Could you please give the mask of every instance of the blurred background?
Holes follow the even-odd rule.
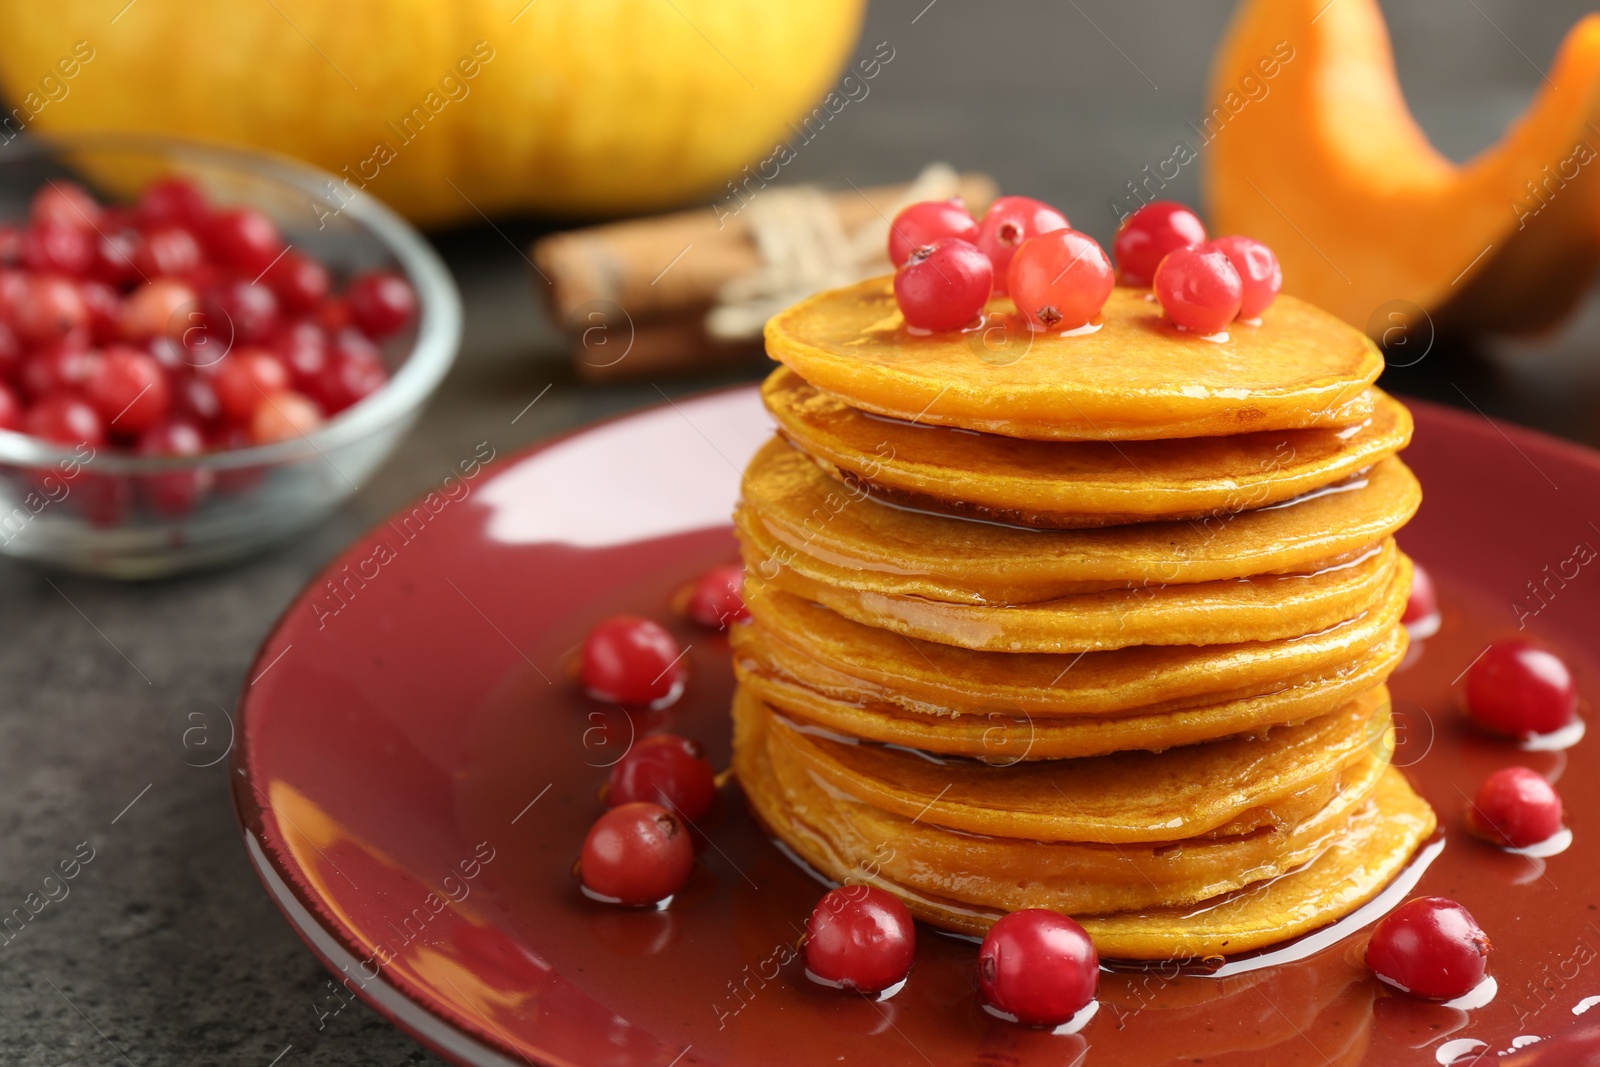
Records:
[[[686,13],[718,5],[660,2],[457,4],[456,23],[424,3],[330,5],[321,15],[282,0],[231,0],[200,15],[174,0],[6,4],[0,70],[9,105],[18,106],[50,62],[80,39],[97,43],[96,57],[37,116],[38,129],[94,128],[108,120],[196,133],[208,123],[243,121],[266,147],[337,159],[328,123],[354,108],[401,118],[384,100],[421,99],[475,43],[535,21],[562,46],[544,55],[502,46],[416,137],[458,166],[395,196],[445,261],[464,298],[461,354],[413,431],[334,516],[280,549],[238,566],[139,585],[76,577],[0,560],[0,910],[11,909],[81,840],[97,850],[65,904],[48,908],[0,952],[0,1034],[12,1063],[402,1064],[436,1062],[358,1002],[324,1019],[328,976],[284,924],[247,867],[227,796],[226,765],[198,766],[186,735],[201,713],[220,738],[252,653],[297,590],[358,533],[433,485],[485,440],[501,455],[597,418],[762,375],[757,360],[597,382],[574,369],[574,334],[554,321],[531,245],[546,236],[623,215],[679,208],[717,218],[720,176],[770,154],[768,139],[729,159],[730,129],[791,118],[839,82],[844,65],[879,59],[877,75],[783,164],[773,186],[869,187],[908,182],[935,160],[1058,205],[1078,227],[1109,245],[1128,182],[1170,155],[1203,116],[1209,68],[1234,6],[1224,0],[1069,0],[1065,3],[870,0],[857,35],[850,3],[725,3],[703,33]],[[1579,2],[1444,1],[1385,4],[1406,103],[1442,154],[1461,162],[1495,143],[1541,89],[1559,42],[1588,8]],[[1384,376],[1390,390],[1466,407],[1590,444],[1600,444],[1600,321],[1590,302],[1560,328],[1533,339],[1440,336]],[[529,129],[557,125],[574,141],[617,108],[618,84],[644,88],[659,106],[626,114],[614,144],[569,173]],[[699,187],[660,188],[686,136],[710,163]],[[581,108],[552,107],[548,63],[561,61],[584,87]],[[686,94],[645,53],[657,47],[707,86]],[[248,71],[206,20],[225,18],[246,29]],[[1199,166],[1184,166],[1161,196],[1199,204]],[[528,188],[529,159],[551,168],[551,189]]]

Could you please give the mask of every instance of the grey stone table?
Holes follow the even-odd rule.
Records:
[[[411,1064],[437,1061],[360,1004],[318,1024],[327,975],[276,913],[248,867],[232,813],[223,765],[204,767],[183,732],[232,703],[254,650],[278,614],[313,572],[363,529],[435,482],[448,463],[487,437],[502,453],[599,417],[660,400],[653,383],[600,388],[578,384],[566,370],[562,344],[536,309],[520,247],[552,220],[437,235],[467,299],[467,335],[460,362],[399,454],[331,521],[277,552],[235,568],[145,586],[107,583],[0,563],[0,914],[20,906],[65,861],[76,873],[67,891],[0,948],[0,1062],[25,1065],[154,1064]],[[956,0],[874,0],[861,50],[888,40],[895,54],[865,98],[848,106],[785,172],[782,181],[900,181],[932,158],[996,174],[1005,189],[1054,199],[1082,229],[1109,240],[1112,195],[1147,163],[1165,158],[1197,113],[1207,60],[1230,7],[1219,0],[974,4]],[[1492,141],[1527,102],[1560,36],[1584,4],[1442,3],[1390,5],[1404,81],[1421,120],[1445,151],[1460,159]],[[1398,390],[1463,404],[1592,443],[1600,442],[1600,357],[1583,344],[1600,333],[1581,323],[1571,340],[1516,357],[1444,347],[1385,381]],[[657,383],[673,395],[728,382],[726,378]],[[1173,192],[1195,199],[1192,166]],[[550,391],[513,425],[513,418],[548,385]]]

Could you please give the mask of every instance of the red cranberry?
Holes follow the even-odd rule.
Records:
[[[1524,737],[1554,732],[1571,723],[1576,716],[1577,689],[1567,665],[1553,653],[1527,640],[1511,639],[1492,643],[1468,670],[1466,677],[1466,706],[1470,715],[1482,726],[1496,733]]]
[[[213,484],[213,473],[204,467],[141,476],[141,485],[146,499],[153,509],[165,515],[180,515],[192,510]],[[155,425],[141,436],[136,447],[138,454],[146,456],[199,456],[205,449],[204,435],[195,423],[182,419],[176,419]]]
[[[978,233],[978,225],[959,198],[940,201],[925,201],[909,205],[898,213],[890,224],[888,239],[888,254],[891,263],[898,268],[915,248],[930,244],[941,238],[952,237],[976,244]]]
[[[650,801],[676,812],[690,822],[698,820],[709,810],[715,798],[714,771],[696,743],[673,734],[655,734],[640,740],[611,769],[606,798],[610,806],[637,801]]]
[[[97,250],[93,232],[77,226],[54,221],[40,221],[28,224],[22,235],[22,262],[28,269],[42,273],[53,273],[76,277],[86,274],[96,260]]]
[[[30,300],[33,281],[33,276],[24,270],[5,268],[0,268],[0,319],[14,323],[22,306]]]
[[[978,967],[980,992],[988,1006],[1025,1024],[1052,1027],[1069,1021],[1095,998],[1098,986],[1098,956],[1092,941],[1077,921],[1046,909],[1025,909],[1005,915],[992,926],[979,949]]]
[[[416,315],[417,303],[415,294],[410,284],[400,275],[387,271],[377,271],[363,274],[354,279],[346,290],[345,296],[354,325],[370,338],[377,340],[393,335],[409,324]]]
[[[1249,319],[1257,318],[1276,298],[1282,286],[1282,271],[1276,256],[1265,244],[1248,237],[1235,235],[1222,237],[1205,243],[1199,247],[1204,250],[1220,251],[1228,258],[1241,279],[1242,295],[1239,317]]]
[[[203,425],[211,424],[220,417],[221,409],[213,382],[210,378],[193,375],[179,378],[174,405],[177,413]]]
[[[975,244],[991,261],[996,293],[1008,293],[1010,263],[1017,249],[1029,238],[1070,227],[1067,218],[1052,207],[1038,200],[1021,196],[1007,196],[996,199],[988,208],[980,225]]]
[[[1168,318],[1177,325],[1202,334],[1213,334],[1224,329],[1239,313],[1243,289],[1239,275],[1226,255],[1218,251],[1182,248],[1169,254],[1156,270],[1153,287],[1157,298]]]
[[[23,423],[23,410],[22,403],[16,392],[10,386],[0,381],[0,430],[18,431],[22,429]]]
[[[29,217],[32,222],[47,222],[72,226],[82,229],[93,229],[101,223],[102,207],[81,185],[69,180],[54,179],[49,181],[36,192],[30,205]]]
[[[694,863],[691,837],[674,815],[654,803],[634,802],[611,808],[598,819],[586,836],[580,860],[580,876],[585,887],[596,896],[628,906],[653,905],[673,895],[686,884]]]
[[[90,338],[93,343],[102,345],[117,340],[121,334],[122,299],[113,287],[98,281],[82,281],[78,287],[88,314],[87,319]]]
[[[989,259],[972,244],[955,238],[945,238],[913,250],[894,276],[893,286],[897,303],[908,325],[919,329],[937,331],[958,330],[974,322],[990,296],[993,284],[993,268]]]
[[[704,573],[697,581],[690,595],[686,610],[690,618],[701,625],[720,630],[735,622],[749,617],[741,592],[744,571],[742,564],[735,563],[712,568]]]
[[[333,349],[329,352],[323,370],[313,382],[308,383],[309,392],[321,402],[330,416],[345,410],[383,386],[389,377],[377,349],[358,334],[348,331],[335,340]]]
[[[313,316],[314,320],[323,330],[331,335],[353,328],[354,324],[348,302],[342,297],[329,297],[319,304]]]
[[[1403,624],[1411,624],[1430,618],[1438,613],[1438,604],[1436,591],[1430,576],[1424,568],[1413,561],[1412,576],[1408,600],[1401,619]]]
[[[329,361],[329,344],[326,336],[319,326],[308,320],[300,320],[280,327],[270,346],[288,368],[295,388],[309,394],[315,394],[320,387],[316,384],[326,369]]]
[[[1009,286],[1011,296],[1018,309],[1035,329],[1066,330],[1088,325],[1102,310],[1115,284],[1111,263],[1097,242],[1076,230],[1059,229],[1026,241],[1011,260]]]
[[[823,896],[806,922],[804,949],[807,975],[828,985],[872,993],[881,992],[905,980],[913,964],[916,946],[914,921],[902,901],[882,889],[857,884],[837,887]]]
[[[217,260],[252,279],[267,268],[284,248],[276,226],[266,215],[254,209],[235,208],[220,212],[212,218],[207,230],[208,245]]]
[[[157,336],[180,338],[189,330],[201,328],[196,292],[187,283],[171,278],[153,280],[134,289],[125,299],[121,317],[121,334],[125,340],[140,341]]]
[[[1411,899],[1381,920],[1374,932],[1365,951],[1365,963],[1381,979],[1400,990],[1425,999],[1446,1000],[1462,996],[1477,986],[1484,976],[1490,941],[1468,911],[1455,901],[1440,897],[1422,897]]]
[[[212,381],[223,415],[237,423],[248,423],[266,396],[286,390],[289,384],[287,370],[275,356],[263,349],[245,348],[232,352],[222,360]]]
[[[147,231],[135,247],[133,263],[140,276],[146,280],[162,277],[186,277],[199,267],[203,259],[201,244],[187,228],[174,225],[163,225]]]
[[[135,230],[113,230],[96,235],[95,260],[90,269],[90,276],[102,282],[121,287],[131,285],[143,280],[134,259],[143,241]]]
[[[263,285],[237,279],[213,288],[207,295],[203,307],[208,326],[225,338],[232,336],[235,344],[254,345],[267,340],[278,324],[278,301],[272,290]]]
[[[590,631],[582,647],[581,678],[586,689],[596,698],[626,704],[653,704],[673,697],[683,687],[687,674],[680,649],[668,631],[653,620],[637,616],[619,615],[604,620]]]
[[[78,393],[84,388],[97,369],[100,354],[86,349],[74,338],[36,350],[24,364],[19,375],[19,383],[29,397],[36,401],[55,393]]]
[[[26,412],[23,429],[26,433],[54,443],[68,445],[87,444],[98,447],[105,443],[104,426],[99,416],[89,404],[76,396],[66,393],[56,393],[40,399]]]
[[[1169,201],[1152,201],[1124,218],[1113,241],[1113,250],[1121,284],[1141,287],[1151,285],[1158,267],[1164,258],[1173,251],[1198,245],[1206,240],[1206,231],[1198,216],[1181,204]]]
[[[161,179],[148,186],[140,197],[136,211],[137,220],[147,225],[172,223],[190,226],[201,224],[208,212],[204,195],[193,183],[181,178],[170,177]]]
[[[13,379],[22,367],[24,354],[22,345],[13,328],[0,319],[0,381]]]
[[[1467,826],[1472,833],[1495,844],[1521,849],[1548,840],[1562,829],[1563,807],[1559,795],[1547,779],[1527,767],[1508,767],[1494,773],[1483,782],[1466,814]]]
[[[41,275],[31,279],[16,308],[15,323],[19,336],[26,342],[35,345],[43,345],[87,329],[89,321],[89,312],[78,286],[67,278],[51,275]]]
[[[10,267],[19,265],[21,257],[21,230],[14,225],[0,224],[0,264]]]
[[[269,444],[304,436],[322,423],[321,411],[314,401],[300,393],[289,390],[269,394],[257,405],[250,423],[251,440],[257,444]]]
[[[288,250],[267,269],[261,280],[271,288],[286,311],[298,314],[312,311],[326,296],[331,285],[328,270],[316,260]]]
[[[138,435],[165,417],[171,405],[171,386],[167,374],[150,354],[122,345],[115,345],[105,349],[85,384],[85,397],[107,423],[109,429],[119,434]]]

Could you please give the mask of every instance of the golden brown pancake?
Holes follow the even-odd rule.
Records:
[[[787,368],[779,368],[764,383],[761,396],[785,437],[835,477],[892,503],[1031,527],[1079,528],[1228,514],[1280,503],[1350,477],[1406,446],[1413,428],[1405,406],[1373,388],[1371,416],[1354,426],[1249,433],[1196,439],[1119,442],[1026,440],[879,417],[856,410],[841,399],[817,389]]]
[[[947,603],[924,598],[880,594],[815,580],[790,567],[778,570],[771,584],[863,624],[928,641],[992,651],[1062,653],[1121,648],[1132,645],[1221,644],[1284,639],[1321,631],[1369,610],[1386,595],[1401,555],[1391,539],[1350,559],[1333,562],[1304,574],[1261,575],[1254,578],[1081,593],[1036,603],[997,606]],[[748,574],[774,549],[744,536],[744,556]]]
[[[735,695],[735,769],[758,818],[797,855],[830,879],[874,884],[901,897],[918,918],[949,929],[980,935],[1002,913],[1023,908],[1048,907],[1079,918],[1106,957],[1154,958],[1242,951],[1292,936],[1335,919],[1376,893],[1434,827],[1432,814],[1381,755],[1365,754],[1340,773],[1340,787],[1320,810],[1292,827],[1257,829],[1244,834],[1152,845],[1123,845],[1041,841],[964,833],[874,807],[823,783],[783,747],[768,744],[769,718],[746,692]]]
[[[1129,844],[1244,835],[1261,828],[1291,828],[1325,806],[1340,775],[1353,763],[1385,748],[1382,740],[1391,729],[1388,693],[1380,685],[1333,712],[1304,723],[1156,753],[1130,752],[1096,758],[1040,761],[1004,767],[855,740],[785,718],[770,707],[753,702],[749,714],[767,715],[766,742],[802,766],[823,785],[873,807],[965,833],[1034,840]]]
[[[1374,397],[1366,391],[1384,365],[1376,348],[1360,331],[1299,300],[1281,295],[1263,315],[1259,326],[1233,323],[1226,343],[1215,343],[1173,327],[1143,290],[1115,288],[1102,312],[1100,330],[1087,335],[1017,333],[1001,352],[990,351],[992,332],[913,334],[905,326],[893,297],[891,278],[882,277],[814,295],[769,319],[765,333],[766,352],[818,387],[860,409],[907,420],[1039,440],[1141,440],[1232,435],[1246,432],[1351,425],[1371,416]],[[1015,309],[1005,297],[990,300],[989,314],[1014,317]]]
[[[1161,706],[1109,717],[1038,717],[991,711],[908,711],[884,699],[841,697],[841,693],[864,693],[856,680],[811,666],[809,686],[759,656],[760,643],[745,642],[735,660],[735,675],[744,687],[789,718],[849,736],[931,752],[967,757],[1002,767],[1025,761],[1102,755],[1125,750],[1160,751],[1322,716],[1384,681],[1403,658],[1408,639],[1403,627],[1393,626],[1386,637],[1352,661],[1324,673],[1308,673],[1284,679],[1267,691],[1207,698],[1210,702]]]
[[[783,566],[829,584],[879,593],[975,604],[1021,604],[1103,589],[1196,582],[1311,569],[1314,564],[1361,551],[1391,535],[1412,516],[1421,498],[1416,480],[1396,457],[1384,460],[1342,491],[1321,494],[1291,505],[1191,521],[1051,533],[924,513],[886,505],[829,477],[801,453],[776,438],[760,449],[747,468],[742,487],[744,501],[736,518],[742,530],[773,550],[749,568],[752,580],[771,580]]]
[[[978,651],[924,641],[861,624],[768,585],[747,584],[745,592],[753,622],[733,629],[731,638],[738,654],[752,654],[751,645],[762,645],[754,659],[782,663],[782,670],[804,684],[815,684],[818,666],[851,681],[848,690],[829,694],[846,701],[886,703],[914,713],[968,712],[1040,717],[1084,715],[1105,717],[1166,704],[1205,703],[1204,698],[1271,691],[1298,674],[1328,671],[1352,662],[1394,630],[1409,594],[1410,564],[1402,555],[1383,602],[1363,614],[1320,633],[1278,641],[1194,646],[1138,646],[1072,655]]]

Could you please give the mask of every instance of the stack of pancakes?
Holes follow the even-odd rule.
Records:
[[[780,432],[749,463],[737,519],[751,622],[735,629],[735,767],[754,812],[798,857],[830,879],[874,884],[898,895],[921,920],[974,935],[1011,909],[1048,907],[1079,919],[1105,956],[1137,959],[1216,956],[1266,945],[1329,922],[1374,896],[1434,829],[1434,814],[1389,764],[1393,741],[1385,679],[1403,657],[1410,564],[1392,539],[1420,502],[1417,481],[1396,456],[1412,430],[1407,410],[1372,385],[1383,365],[1370,341],[1338,320],[1287,296],[1219,344],[1172,328],[1146,291],[1117,288],[1093,334],[1005,332],[1010,302],[994,298],[986,331],[918,336],[903,326],[887,278],[819,294],[771,320],[765,343],[780,366],[762,390]]]

